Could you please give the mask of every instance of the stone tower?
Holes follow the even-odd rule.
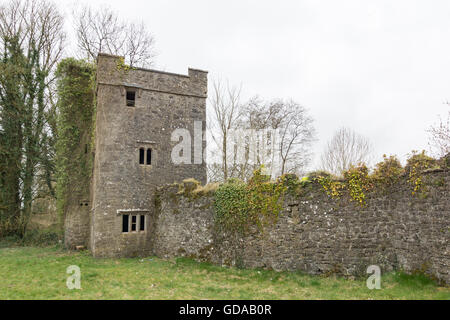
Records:
[[[194,146],[191,151],[192,163],[175,164],[171,159],[172,148],[180,142],[173,140],[172,133],[177,129],[187,130],[194,138],[194,126],[205,129],[207,86],[207,72],[190,68],[187,75],[183,75],[139,68],[129,68],[124,65],[121,57],[103,54],[99,54],[97,62],[97,81],[94,166],[91,184],[89,234],[88,245],[95,257],[110,257],[152,254],[152,231],[154,227],[154,190],[159,185],[176,182],[191,177],[206,183],[206,167],[205,162],[194,164]],[[201,144],[204,151],[205,143],[202,138]],[[65,244],[71,246],[75,244]]]

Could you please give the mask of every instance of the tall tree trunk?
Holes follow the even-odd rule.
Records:
[[[222,151],[223,161],[223,166],[224,180],[225,182],[228,178],[228,173],[227,154],[227,133],[226,130],[223,134],[222,146],[223,152]]]

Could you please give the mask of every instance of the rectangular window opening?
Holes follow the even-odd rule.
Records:
[[[137,216],[136,215],[132,215],[131,218],[132,218],[131,223],[131,231],[136,231],[137,220]]]
[[[139,164],[144,164],[144,160],[145,152],[144,148],[140,148],[139,151]]]
[[[140,223],[139,230],[141,231],[145,231],[145,215],[141,215],[140,218]]]
[[[122,218],[122,232],[128,232],[129,230],[129,215],[123,215]]]
[[[147,165],[151,165],[152,155],[152,149],[147,149],[147,156],[146,163]]]
[[[127,90],[126,93],[126,105],[132,107],[136,106],[135,105],[135,98],[136,94],[135,91],[131,91]]]

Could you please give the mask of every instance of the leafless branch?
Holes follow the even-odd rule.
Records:
[[[438,157],[442,157],[450,153],[450,109],[447,115],[447,119],[439,118],[439,123],[430,127],[427,131],[429,134],[429,145],[432,152],[434,154]],[[450,104],[447,103],[447,106],[450,106]]]
[[[154,46],[155,42],[153,35],[147,29],[144,23],[127,22],[120,20],[117,13],[106,7],[96,11],[87,6],[78,11],[74,12],[77,38],[77,44],[83,58],[91,60],[95,60],[99,52],[117,55],[124,56],[126,61],[130,66],[139,67],[149,67],[153,65],[155,54]]]
[[[328,143],[321,157],[322,167],[325,170],[337,175],[341,175],[343,171],[348,170],[352,165],[356,165],[364,163],[368,164],[371,159],[372,151],[372,146],[369,140],[349,128],[343,127],[337,130],[332,138]]]

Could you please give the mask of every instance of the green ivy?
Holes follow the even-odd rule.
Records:
[[[368,169],[366,165],[363,164],[355,167],[351,167],[348,171],[344,172],[344,176],[349,193],[352,200],[357,202],[362,206],[366,206],[366,192],[372,189],[373,185],[371,180],[368,174]]]
[[[426,155],[424,149],[420,154],[416,151],[412,151],[409,158],[407,159],[407,163],[406,168],[408,172],[408,181],[413,187],[412,194],[414,195],[420,191],[427,191],[423,189],[423,179],[422,172],[428,169],[431,169],[437,166],[436,160]]]
[[[77,60],[70,57],[59,62],[56,73],[58,101],[56,157],[56,187],[57,209],[62,220],[71,198],[74,202],[77,197],[87,197],[89,193],[89,187],[92,169],[93,132],[95,113],[94,91],[95,85],[95,66],[83,60]]]
[[[394,184],[398,182],[400,178],[404,173],[405,171],[397,157],[392,155],[388,157],[385,155],[383,155],[383,161],[376,164],[372,177],[377,186],[382,187],[387,187]]]
[[[237,179],[231,179],[219,186],[215,194],[214,209],[216,226],[222,229],[243,234],[247,233],[252,226],[256,226],[259,230],[263,229],[265,225],[276,223],[279,213],[281,210],[285,192],[288,190],[288,178],[285,176],[280,177],[276,182],[271,182],[269,177],[262,174],[262,169],[257,169],[252,177],[247,184]]]
[[[353,166],[348,170],[343,173],[344,178],[343,180],[339,180],[329,174],[323,174],[319,173],[314,176],[314,181],[318,182],[329,196],[335,199],[340,199],[344,194],[348,194],[351,200],[357,202],[362,206],[366,206],[366,193],[373,188],[372,180],[368,174],[368,168],[363,164],[357,166]]]
[[[244,182],[236,181],[229,181],[219,187],[215,194],[214,208],[216,225],[228,230],[236,230],[242,233],[248,224],[250,207],[247,201],[248,192],[246,184]]]
[[[345,188],[345,184],[343,182],[333,179],[332,175],[326,174],[328,175],[317,175],[314,179],[314,181],[318,182],[329,196],[335,199],[339,199],[342,195]]]
[[[132,66],[126,64],[125,61],[124,57],[120,57],[117,59],[116,68],[118,72],[123,71],[125,74],[129,72],[129,70],[135,70],[135,68],[131,67]]]

